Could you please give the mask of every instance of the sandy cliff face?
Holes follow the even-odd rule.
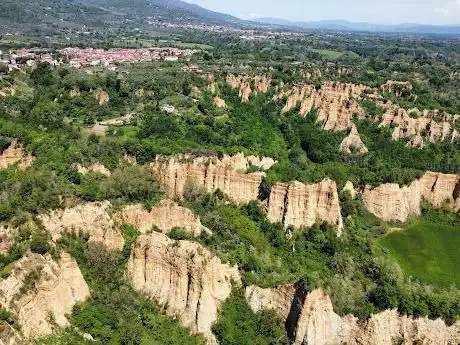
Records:
[[[109,213],[110,202],[96,202],[92,203],[81,204],[75,207],[61,210],[56,210],[44,215],[39,216],[45,228],[51,235],[54,241],[58,240],[63,233],[70,233],[74,232],[77,234],[81,233],[90,235],[90,241],[105,244],[109,249],[122,250],[124,243],[123,235],[116,229],[113,219]]]
[[[375,188],[370,187],[366,187],[363,193],[363,200],[367,209],[379,218],[386,221],[398,221],[405,222],[409,217],[420,215],[422,200],[426,200],[436,208],[440,208],[446,206],[453,211],[460,211],[460,176],[430,172],[426,172],[422,177],[414,181],[408,186],[401,187],[396,184],[385,184]]]
[[[342,191],[345,192],[349,193],[349,195],[353,198],[351,199],[355,199],[357,194],[356,190],[352,182],[351,181],[347,181]]]
[[[271,78],[266,76],[256,76],[252,77],[246,76],[237,76],[230,74],[226,77],[226,82],[231,88],[239,90],[239,96],[243,102],[248,102],[249,98],[252,93],[267,93],[271,83]]]
[[[446,206],[453,211],[457,212],[460,211],[460,175],[448,174],[444,174],[432,172],[427,172],[419,179],[422,197],[433,205],[434,207],[439,208]]]
[[[93,164],[84,166],[80,164],[76,164],[76,168],[79,173],[84,175],[90,173],[98,173],[103,175],[109,177],[111,176],[111,172],[103,165],[99,163],[95,163]]]
[[[172,157],[159,157],[151,166],[155,173],[168,198],[173,199],[181,199],[187,186],[192,185],[207,192],[212,192],[218,189],[228,195],[231,200],[237,203],[245,203],[253,200],[257,200],[259,192],[259,187],[262,181],[264,173],[245,173],[250,164],[250,159],[241,154],[233,156],[224,156],[223,158],[211,157],[193,157],[184,155],[180,155]]]
[[[8,225],[0,225],[0,254],[7,254],[14,242],[14,238],[18,230],[18,229]]]
[[[11,86],[6,86],[2,88],[0,88],[0,97],[14,96],[16,93],[17,89],[16,85],[9,85]]]
[[[0,281],[0,304],[11,311],[17,319],[20,326],[20,333],[23,340],[15,344],[23,344],[26,339],[31,339],[51,334],[54,326],[50,319],[50,315],[58,327],[65,327],[69,325],[66,315],[70,314],[74,305],[87,299],[90,295],[88,287],[75,261],[69,254],[62,252],[59,262],[54,262],[50,256],[43,257],[37,254],[29,254],[17,262],[10,276]],[[34,271],[39,272],[34,287],[24,287],[24,279]]]
[[[353,123],[350,133],[342,142],[339,149],[341,153],[350,154],[358,154],[363,155],[369,152],[367,148],[361,139],[361,138],[355,125]]]
[[[367,321],[359,324],[357,319],[351,315],[341,317],[334,312],[330,298],[321,289],[317,289],[308,294],[302,293],[297,290],[288,304],[290,310],[287,319],[287,330],[292,342],[297,345],[336,345],[340,344],[357,345],[394,345],[394,341],[401,341],[405,345],[421,344],[428,345],[452,345],[460,343],[460,328],[458,324],[448,328],[442,320],[429,320],[425,318],[416,319],[399,315],[395,310],[388,310],[373,316]],[[260,308],[277,310],[282,317],[286,316],[286,296],[283,292],[288,288],[291,292],[293,288],[285,287],[269,289],[263,289],[248,287],[246,294],[249,304],[257,312]],[[261,291],[257,294],[251,293],[254,289]]]
[[[408,82],[404,82],[398,81],[388,80],[385,84],[381,86],[381,89],[382,93],[394,93],[397,97],[401,97],[406,94],[409,95],[413,89],[412,83]]]
[[[290,91],[279,93],[274,99],[282,99],[287,97],[286,103],[283,111],[286,112],[291,110],[300,104],[300,114],[303,116],[307,115],[312,109],[317,109],[318,113],[318,122],[322,122],[324,130],[344,131],[352,127],[352,119],[356,117],[360,118],[364,117],[365,113],[354,98],[359,98],[362,93],[368,88],[363,85],[346,84],[340,83],[325,82],[319,90],[313,85],[303,84],[294,86]]]
[[[262,310],[274,310],[281,316],[287,320],[291,309],[291,305],[296,293],[296,289],[291,285],[265,289],[256,286],[248,286],[245,291],[245,296],[252,310],[257,313]]]
[[[101,89],[97,89],[93,91],[94,96],[99,103],[99,105],[103,105],[107,104],[110,100],[109,94],[105,91]]]
[[[18,163],[19,168],[24,169],[32,165],[34,158],[30,153],[26,156],[22,145],[15,139],[8,148],[4,151],[0,153],[0,169],[5,169],[14,164]]]
[[[191,90],[191,94],[190,94],[192,98],[198,99],[202,97],[202,92],[197,86],[193,86]]]
[[[459,135],[455,127],[455,122],[459,120],[459,115],[453,115],[434,110],[427,110],[421,111],[415,108],[408,111],[390,102],[384,103],[378,101],[378,105],[386,109],[385,113],[379,120],[382,127],[395,126],[392,136],[393,140],[408,140],[410,146],[423,148],[428,143],[448,140],[453,141],[458,139]]]
[[[341,216],[340,207],[336,183],[328,179],[319,183],[313,184],[305,184],[298,182],[289,183],[289,184],[280,183],[273,185],[268,204],[268,219],[272,222],[280,222],[286,227],[293,226],[297,228],[305,226],[310,227],[314,225],[317,221],[323,221],[338,227],[339,236],[343,227],[343,221]]]
[[[385,184],[374,188],[367,186],[364,191],[363,196],[363,200],[365,205],[368,210],[379,218],[385,221],[396,221],[405,222],[409,217],[420,216],[420,211],[421,195],[418,183],[413,183],[409,186],[400,187],[398,184]]]
[[[219,307],[230,295],[233,281],[240,282],[240,278],[237,268],[221,263],[220,259],[211,254],[208,250],[196,243],[185,241],[173,241],[163,234],[153,233],[149,235],[143,235],[135,242],[128,264],[128,275],[134,288],[145,293],[165,305],[169,314],[178,318],[183,326],[189,327],[193,334],[201,334],[205,336],[209,344],[215,344],[216,341],[211,331],[212,324],[216,321]]]
[[[224,100],[218,96],[215,96],[213,99],[213,103],[216,108],[226,108],[226,104],[225,100]]]
[[[194,214],[191,210],[181,207],[174,202],[169,200],[163,200],[149,211],[148,211],[141,205],[134,205],[126,206],[116,217],[120,223],[132,225],[144,234],[156,227],[164,233],[166,234],[176,227],[182,228],[188,233],[196,236],[200,235],[204,228],[201,223],[199,217]]]

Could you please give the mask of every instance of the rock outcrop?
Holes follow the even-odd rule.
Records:
[[[386,109],[385,114],[379,119],[381,127],[387,127],[394,126],[392,137],[393,140],[408,140],[409,145],[422,148],[428,143],[448,140],[453,141],[459,138],[458,132],[455,128],[455,122],[460,120],[460,116],[440,112],[435,110],[431,110],[420,111],[417,109],[406,110],[390,102],[385,103],[378,102],[379,106]]]
[[[99,105],[103,105],[107,104],[110,100],[109,94],[105,91],[101,89],[97,89],[93,91],[94,96],[99,103]]]
[[[356,154],[363,155],[369,152],[367,148],[361,139],[361,138],[355,125],[353,123],[350,133],[342,142],[339,148],[340,152],[347,154]]]
[[[19,229],[12,227],[8,225],[0,225],[0,254],[7,254],[14,242],[14,238]]]
[[[367,186],[363,193],[363,200],[366,207],[369,211],[379,218],[385,221],[397,221],[404,222],[410,217],[415,217],[420,215],[421,194],[420,192],[418,183],[413,183],[409,186],[400,187],[398,184],[384,184],[374,188]]]
[[[20,327],[20,336],[21,340],[12,344],[24,344],[27,340],[51,334],[55,325],[62,327],[70,326],[67,317],[76,303],[85,301],[90,295],[89,289],[80,271],[76,262],[69,254],[62,252],[59,261],[55,262],[50,256],[43,257],[37,254],[30,254],[15,263],[13,270],[7,278],[0,281],[0,303],[4,308],[8,309],[17,320]],[[34,281],[31,285],[31,275],[34,275]],[[25,281],[28,276],[27,286]],[[20,338],[17,334],[15,339]]]
[[[90,242],[100,243],[106,245],[109,249],[122,250],[124,243],[123,235],[117,229],[109,212],[110,202],[95,202],[82,204],[72,208],[51,211],[47,214],[40,216],[41,221],[46,230],[50,233],[53,240],[56,241],[65,233],[88,234]]]
[[[212,254],[198,243],[183,241],[174,241],[159,233],[154,233],[140,236],[134,245],[128,264],[128,276],[134,288],[146,294],[165,306],[169,315],[177,317],[182,326],[190,328],[192,334],[202,334],[207,340],[209,344],[217,344],[211,331],[212,324],[216,321],[220,305],[229,297],[232,287],[232,282],[240,283],[240,276],[237,268],[221,263],[220,259]]]
[[[81,174],[85,175],[89,173],[96,173],[101,174],[107,177],[111,177],[111,171],[109,170],[103,165],[99,163],[94,163],[94,164],[83,166],[85,165],[77,164],[76,167],[77,171]]]
[[[287,229],[290,225],[296,228],[313,226],[318,221],[327,223],[331,225],[337,226],[339,236],[343,228],[343,221],[341,216],[340,205],[336,183],[330,179],[326,179],[321,182],[314,184],[304,184],[299,182],[285,183],[280,183],[273,185],[268,203],[268,219],[272,222],[281,222]]]
[[[276,309],[281,316],[285,317],[287,308],[285,304],[288,303],[289,312],[286,318],[287,330],[292,343],[296,345],[336,345],[340,344],[357,345],[393,345],[397,342],[406,345],[420,344],[427,345],[451,345],[460,343],[460,328],[459,324],[449,327],[441,320],[430,320],[426,318],[413,318],[405,316],[400,316],[395,310],[388,310],[372,316],[368,321],[360,322],[352,315],[341,317],[334,312],[331,300],[321,289],[317,289],[308,294],[297,290],[289,302],[293,288],[285,287],[270,289],[263,289],[248,287],[246,294],[249,303],[255,312],[261,309]],[[255,289],[259,293],[250,293]],[[289,290],[289,295],[283,292]]]
[[[198,99],[202,97],[202,92],[197,86],[193,86],[191,90],[191,94],[190,94],[192,98]]]
[[[256,76],[252,77],[246,76],[237,76],[230,74],[226,77],[226,82],[231,88],[239,90],[239,96],[243,102],[248,102],[249,98],[252,93],[267,93],[271,83],[271,78],[266,76]]]
[[[427,172],[419,179],[420,183],[422,197],[436,208],[440,208],[445,206],[449,209],[455,212],[460,211],[460,175],[448,174],[444,174],[432,172]]]
[[[326,82],[318,90],[314,85],[304,84],[296,85],[290,90],[286,92],[281,92],[273,98],[276,100],[287,98],[283,111],[286,112],[290,111],[300,104],[300,114],[305,117],[311,110],[316,109],[318,113],[317,121],[322,123],[325,130],[342,131],[349,130],[352,126],[352,118],[364,118],[365,112],[354,98],[359,98],[364,91],[368,89],[368,86],[360,85]]]
[[[274,310],[285,319],[288,318],[296,291],[295,287],[291,285],[281,286],[282,287],[264,289],[257,286],[248,286],[245,291],[245,297],[252,310],[256,313],[262,310]]]
[[[69,93],[69,97],[72,99],[82,96],[81,95],[80,89],[76,87],[76,88],[71,89]]]
[[[216,108],[226,108],[226,104],[225,100],[224,100],[218,96],[215,96],[213,99],[213,103]]]
[[[430,203],[436,208],[446,207],[455,212],[460,210],[460,175],[445,174],[430,172],[426,172],[422,177],[414,181],[408,186],[401,187],[396,184],[385,184],[374,188],[367,186],[363,193],[363,200],[365,205],[368,210],[379,218],[385,221],[397,221],[404,222],[410,217],[415,216],[419,216],[421,212],[421,201],[425,200]]]
[[[410,95],[413,89],[412,83],[408,82],[404,82],[398,81],[388,80],[385,84],[381,86],[382,93],[394,93],[397,97],[401,97],[405,95]]]
[[[14,164],[18,164],[19,168],[24,169],[32,165],[34,158],[30,153],[26,156],[22,145],[15,138],[7,149],[0,153],[0,169],[5,169]]]
[[[9,85],[0,88],[0,97],[14,96],[16,94],[17,88],[15,85]]]
[[[189,186],[193,186],[207,192],[213,192],[219,189],[227,195],[233,201],[237,203],[246,203],[250,201],[258,199],[259,190],[264,174],[259,172],[253,173],[245,173],[251,164],[257,164],[257,159],[245,157],[242,153],[234,156],[228,156],[226,155],[221,158],[213,157],[195,157],[187,155],[179,155],[171,157],[158,157],[156,161],[150,165],[154,171],[160,184],[163,188],[168,198],[173,199],[182,199],[185,190]],[[262,159],[264,168],[267,166],[266,162]]]
[[[132,205],[124,207],[122,211],[116,216],[120,223],[132,225],[134,227],[144,234],[152,230],[154,227],[158,229],[163,233],[168,234],[174,227],[182,228],[188,233],[195,236],[199,236],[204,229],[200,221],[199,217],[194,214],[191,210],[180,206],[174,202],[169,200],[163,200],[149,211],[145,209],[142,205]]]
[[[345,192],[349,193],[353,200],[354,198],[355,200],[357,193],[353,184],[351,181],[347,181],[343,189],[343,192]]]

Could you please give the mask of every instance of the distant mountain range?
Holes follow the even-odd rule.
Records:
[[[175,23],[199,23],[236,25],[244,21],[232,16],[212,11],[193,4],[178,0],[32,0],[0,0],[0,34],[15,33],[37,36],[60,34],[64,34],[70,31],[93,31],[106,32],[115,31],[121,27],[130,28],[148,29],[153,27],[148,22],[161,21]]]
[[[340,31],[363,32],[402,33],[449,34],[460,35],[460,26],[447,26],[427,25],[407,23],[405,24],[390,25],[361,22],[352,22],[341,20],[329,20],[305,22],[298,22],[275,18],[258,18],[253,20],[254,22],[286,27],[310,30],[327,30]]]
[[[392,25],[384,25],[368,23],[357,23],[338,20],[329,21],[297,22],[273,18],[260,18],[250,21],[240,19],[230,15],[209,10],[194,4],[178,0],[32,0],[0,0],[0,36],[10,33],[36,37],[59,35],[66,35],[70,32],[116,32],[121,28],[132,30],[138,29],[147,31],[152,29],[152,21],[160,21],[173,23],[216,24],[237,26],[245,28],[258,27],[262,29],[271,28],[277,30],[295,30],[350,31],[414,33],[424,33],[460,35],[460,26],[437,26],[410,24]]]

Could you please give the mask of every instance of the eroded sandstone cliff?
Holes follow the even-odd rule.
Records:
[[[285,319],[288,318],[291,308],[292,303],[296,293],[296,289],[292,284],[275,288],[264,289],[257,286],[248,286],[245,291],[245,297],[251,308],[256,313],[262,310],[274,310]]]
[[[17,320],[20,327],[18,334],[11,334],[14,344],[24,344],[27,340],[51,334],[55,326],[64,327],[69,325],[67,318],[75,304],[86,300],[90,294],[89,289],[80,271],[76,262],[69,254],[62,252],[58,263],[49,256],[43,256],[36,254],[29,254],[14,264],[14,268],[8,277],[0,281],[0,305],[8,309]]]
[[[16,85],[7,85],[9,86],[5,86],[1,88],[0,89],[0,97],[14,96],[16,93],[17,89]]]
[[[413,89],[413,87],[411,83],[410,82],[406,82],[389,80],[386,83],[381,86],[382,93],[394,93],[397,97],[401,97],[405,95],[410,95]]]
[[[154,233],[140,236],[134,245],[128,264],[128,275],[134,288],[145,293],[165,306],[169,315],[177,317],[182,325],[189,328],[193,334],[202,334],[207,340],[209,344],[217,344],[211,330],[212,325],[216,320],[220,305],[229,297],[232,287],[232,282],[240,283],[240,276],[237,268],[221,263],[220,259],[212,254],[198,243],[183,241],[174,241],[159,233]]]
[[[244,203],[258,199],[259,189],[264,174],[259,172],[255,173],[245,173],[250,165],[260,164],[262,166],[267,167],[266,161],[253,158],[239,154],[234,156],[225,156],[221,158],[213,157],[194,157],[186,155],[179,155],[171,157],[158,157],[156,161],[151,166],[155,173],[160,184],[163,188],[168,198],[173,199],[181,199],[187,187],[193,186],[207,192],[213,192],[218,189],[225,193],[233,201],[237,203]]]
[[[76,168],[79,173],[84,175],[90,173],[98,173],[108,177],[112,176],[111,175],[111,171],[109,170],[103,165],[99,163],[92,163],[94,164],[84,165],[78,164],[77,163]]]
[[[305,117],[311,110],[316,109],[318,113],[317,121],[322,123],[325,130],[344,131],[351,128],[353,118],[360,118],[364,117],[365,113],[356,100],[368,87],[364,85],[346,84],[341,83],[325,82],[318,90],[314,85],[304,84],[296,85],[290,90],[282,92],[275,96],[275,100],[287,98],[283,111],[287,112],[293,109],[300,104],[300,114]]]
[[[394,345],[395,343],[407,345],[419,344],[428,345],[454,345],[460,343],[460,328],[459,324],[449,327],[441,320],[430,320],[426,318],[413,318],[399,315],[396,311],[390,310],[374,315],[368,320],[364,322],[360,322],[352,315],[341,317],[334,312],[331,300],[321,289],[317,289],[308,294],[292,287],[286,287],[267,289],[262,289],[255,287],[248,287],[246,291],[246,299],[255,312],[261,309],[275,309],[282,317],[286,317],[287,331],[292,342],[297,345],[336,345],[340,344],[357,345]],[[289,310],[288,316],[285,315],[288,308]],[[290,307],[285,307],[287,302]],[[289,291],[288,295],[284,291]]]
[[[100,243],[106,245],[109,249],[121,250],[124,244],[124,240],[122,234],[116,227],[109,211],[110,206],[110,202],[96,202],[94,203],[86,203],[70,208],[51,211],[47,214],[39,216],[41,221],[46,230],[50,233],[53,240],[57,241],[63,233],[88,234],[90,242]]]
[[[149,211],[145,209],[142,205],[132,205],[124,207],[122,211],[118,214],[116,216],[120,223],[132,225],[144,234],[156,227],[157,228],[167,235],[173,228],[178,227],[183,229],[188,233],[196,236],[200,235],[204,228],[201,223],[199,217],[197,216],[190,210],[180,206],[174,202],[169,200],[163,200]]]
[[[271,83],[271,78],[267,76],[256,76],[252,77],[248,76],[236,76],[232,74],[229,74],[226,79],[226,83],[231,87],[239,90],[239,96],[243,102],[248,102],[249,98],[252,93],[267,93]]]
[[[99,105],[103,105],[107,104],[110,100],[110,98],[109,94],[105,91],[101,89],[97,89],[93,91],[93,94],[96,99],[99,103]]]
[[[15,138],[7,149],[0,153],[0,169],[5,169],[14,164],[18,164],[19,168],[24,169],[32,165],[34,158],[30,153],[26,156],[22,145]]]
[[[318,183],[312,184],[304,184],[299,182],[285,183],[278,183],[272,186],[272,188],[268,203],[268,219],[272,222],[280,222],[286,227],[293,226],[296,228],[313,226],[317,221],[325,222],[338,227],[338,233],[341,233],[343,226],[343,221],[341,216],[340,207],[336,183],[328,178]]]
[[[213,99],[213,105],[217,108],[226,108],[226,104],[225,100],[224,100],[218,96],[215,96]]]
[[[386,184],[373,188],[368,186],[364,189],[363,196],[363,200],[367,209],[379,218],[386,221],[396,221],[405,222],[409,217],[421,215],[421,201],[426,200],[436,208],[446,207],[455,212],[460,210],[460,175],[445,174],[430,172],[426,172],[423,176],[414,181],[408,186],[401,187],[396,184]]]
[[[460,119],[460,115],[453,115],[435,110],[427,110],[421,111],[415,108],[410,110],[406,110],[390,102],[378,102],[378,105],[386,110],[383,116],[378,119],[381,127],[386,127],[395,126],[392,136],[393,140],[408,140],[410,146],[423,148],[428,143],[448,140],[453,141],[458,139],[459,135],[455,127],[455,122]]]
[[[344,138],[345,139],[341,142],[340,149],[339,147],[340,152],[347,154],[358,154],[363,155],[369,152],[367,148],[361,139],[361,138],[355,125],[353,124],[350,132],[348,136]]]
[[[18,231],[18,229],[13,227],[9,225],[0,225],[0,254],[7,254],[14,242],[14,238]]]

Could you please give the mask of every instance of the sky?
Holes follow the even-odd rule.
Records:
[[[259,17],[272,17],[300,21],[333,20],[339,19],[357,22],[366,22],[391,24],[408,23],[433,24],[455,24],[460,25],[460,0],[383,0],[378,1],[372,0],[186,0],[187,2],[194,3],[209,9],[233,15],[241,18],[248,19]]]

